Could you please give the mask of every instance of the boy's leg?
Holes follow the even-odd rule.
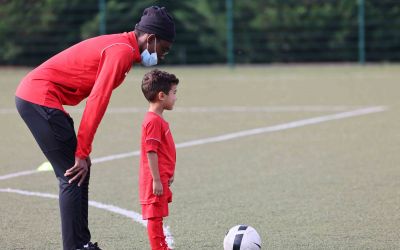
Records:
[[[165,240],[165,236],[163,230],[163,218],[161,217],[152,217],[154,218],[149,218],[148,221],[147,227],[149,240],[150,244],[152,250],[168,250],[168,246]]]
[[[87,217],[89,174],[81,187],[77,187],[77,183],[69,184],[68,178],[64,176],[65,171],[74,165],[75,161],[76,137],[72,120],[68,115],[59,110],[44,107],[16,98],[16,104],[18,111],[32,133],[44,154],[52,165],[55,173],[59,181],[59,199],[62,227],[63,245],[65,250],[77,249],[90,241],[90,234],[87,223]]]

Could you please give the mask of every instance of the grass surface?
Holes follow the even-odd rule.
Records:
[[[315,66],[266,66],[227,68],[222,67],[176,68],[162,68],[177,75],[180,80],[176,110],[165,114],[165,118],[169,121],[176,143],[184,142],[262,127],[270,126],[372,106],[387,106],[387,111],[239,138],[232,140],[177,149],[176,177],[173,186],[174,200],[170,207],[170,215],[164,222],[170,226],[176,242],[176,249],[222,249],[223,236],[229,228],[237,224],[250,224],[260,233],[264,249],[400,249],[400,243],[400,181],[399,157],[400,142],[399,121],[400,65],[354,66]],[[0,192],[0,249],[60,249],[61,241],[58,200]],[[0,129],[1,133],[0,176],[22,171],[33,170],[46,160],[14,108],[14,92],[18,82],[30,69],[2,68],[0,72]],[[90,199],[140,213],[137,185],[139,158],[130,157],[96,164],[92,168]],[[148,249],[146,230],[142,225],[126,217],[90,206],[89,218],[93,241],[98,241],[103,249]],[[92,158],[139,150],[140,126],[145,111],[135,112],[110,112],[106,114],[97,132],[93,147]],[[140,91],[140,80],[146,70],[134,67],[125,81],[113,94],[109,111],[121,108],[146,108],[147,104]],[[42,172],[0,181],[0,189],[10,188],[43,193],[57,194],[57,181],[52,172]],[[67,107],[78,126],[81,114],[77,108]],[[232,107],[247,107],[249,111],[231,111]],[[275,111],[251,110],[276,107]],[[195,112],[193,107],[206,109]]]

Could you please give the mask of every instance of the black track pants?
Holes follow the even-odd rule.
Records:
[[[88,188],[90,176],[90,169],[85,180],[79,188],[77,185],[78,181],[71,184],[68,183],[69,178],[64,176],[65,171],[74,165],[75,161],[75,153],[77,141],[72,118],[67,114],[60,110],[31,103],[20,98],[16,97],[16,108],[30,130],[39,146],[46,157],[52,165],[56,176],[59,182],[59,203],[61,218],[63,245],[63,250],[74,250],[81,247],[90,241],[90,232],[88,228]]]

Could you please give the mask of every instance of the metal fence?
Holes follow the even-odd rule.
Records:
[[[177,23],[177,39],[165,64],[233,64],[292,62],[392,62],[400,60],[400,0],[251,0],[203,0],[171,1],[90,0],[82,2],[74,0],[67,1],[59,0],[33,0],[29,1],[17,0],[2,0],[0,4],[0,64],[17,65],[36,65],[65,48],[86,38],[102,34],[130,31],[138,20],[144,7],[155,4],[165,5],[174,16]]]

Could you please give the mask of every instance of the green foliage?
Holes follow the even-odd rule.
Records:
[[[358,56],[358,1],[354,0],[323,1],[315,0],[257,0],[251,1],[233,0],[234,20],[234,53],[238,63],[294,62],[315,61],[356,61]],[[100,16],[98,0],[79,1],[75,0],[64,1],[56,0],[0,0],[0,64],[14,64],[35,65],[67,47],[83,39],[99,35]],[[144,0],[140,1],[120,0],[108,0],[106,6],[106,23],[107,33],[115,33],[133,30],[145,8],[152,5],[166,6],[176,20],[177,38],[172,50],[165,62],[171,64],[216,63],[224,63],[226,59],[226,12],[225,1],[197,0],[184,1],[162,0]],[[398,61],[400,57],[400,5],[395,0],[365,0],[366,30],[366,52],[368,61]]]
[[[80,27],[88,20],[92,19],[97,12],[97,9],[92,6],[98,2],[94,0],[87,1],[83,4],[77,0],[62,1],[54,0],[11,0],[1,2],[0,15],[2,21],[0,25],[0,63],[23,64],[27,65],[36,64],[57,53],[66,47],[80,40]]]

